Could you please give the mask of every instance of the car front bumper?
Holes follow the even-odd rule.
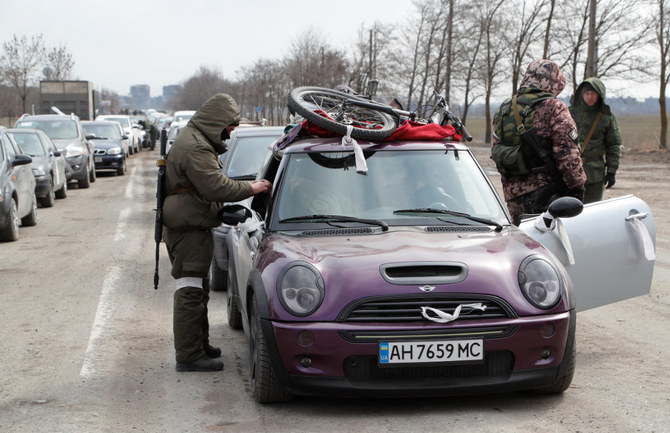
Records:
[[[72,157],[67,157],[66,162],[68,169],[66,172],[66,176],[68,180],[83,180],[89,175],[86,164],[86,155],[79,155]]]
[[[125,156],[126,155],[120,154],[116,155],[94,156],[95,169],[98,170],[106,170],[104,169],[116,170],[123,167]]]
[[[374,324],[321,323],[307,322],[295,323],[261,321],[279,381],[296,394],[316,395],[365,396],[403,396],[409,394],[420,396],[490,393],[545,388],[555,382],[561,370],[567,343],[574,335],[576,314],[572,311],[559,314],[498,320],[481,323],[448,324],[441,327],[429,326],[412,327],[408,326],[379,327]],[[484,361],[475,363],[447,363],[427,365],[406,364],[399,366],[383,366],[378,363],[380,341],[398,341],[401,337],[407,341],[434,339],[439,340],[477,338],[484,339]],[[298,343],[299,333],[308,331],[313,337],[313,344],[306,348]],[[547,337],[547,329],[552,327],[554,333]]]
[[[48,175],[42,175],[40,176],[35,176],[36,185],[35,188],[35,196],[39,198],[45,197],[52,191],[51,184],[51,177]]]

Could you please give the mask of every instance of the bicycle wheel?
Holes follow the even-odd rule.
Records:
[[[380,140],[390,136],[397,126],[396,122],[392,116],[380,111],[355,105],[355,101],[370,102],[335,90],[317,87],[299,87],[291,91],[287,98],[288,107],[315,125],[346,136],[347,126],[353,126],[351,136],[356,139]],[[329,117],[324,117],[321,112]]]

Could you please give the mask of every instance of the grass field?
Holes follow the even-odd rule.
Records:
[[[617,118],[623,139],[624,151],[652,151],[659,150],[660,120],[660,116],[622,116]],[[475,141],[484,142],[485,126],[485,118],[468,118],[466,127]]]

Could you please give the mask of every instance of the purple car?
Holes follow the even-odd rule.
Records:
[[[467,146],[449,141],[359,142],[361,153],[343,144],[341,138],[304,138],[269,153],[258,175],[273,182],[273,191],[225,208],[224,222],[233,226],[229,240],[228,322],[233,328],[245,330],[250,346],[252,394],[257,402],[285,401],[293,395],[384,396],[424,396],[526,390],[561,393],[571,384],[576,364],[575,335],[577,308],[582,297],[589,308],[647,293],[650,289],[655,237],[653,217],[645,203],[632,196],[588,206],[572,198],[558,199],[544,216],[527,218],[519,227],[512,225],[503,202]],[[601,279],[598,257],[591,254],[600,247],[608,249],[607,278]],[[590,227],[580,227],[582,217]]]

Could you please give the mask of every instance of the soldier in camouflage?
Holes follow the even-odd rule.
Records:
[[[599,78],[589,78],[580,84],[575,95],[573,96],[569,110],[578,128],[582,160],[587,179],[585,186],[585,204],[601,200],[604,193],[604,189],[612,187],[615,183],[615,175],[619,166],[621,151],[621,136],[616,118],[605,101],[606,88]]]
[[[555,97],[565,88],[565,79],[557,65],[550,60],[543,59],[532,62],[528,67],[517,94],[517,99],[533,110],[526,110],[520,105],[524,115],[533,112],[532,124],[541,140],[543,147],[547,149],[562,180],[553,180],[548,169],[538,158],[526,157],[530,172],[523,176],[507,176],[501,171],[501,177],[504,196],[509,211],[515,224],[520,224],[520,215],[540,213],[545,210],[552,199],[560,195],[568,195],[583,199],[586,176],[583,170],[577,145],[577,130],[567,106]],[[494,116],[492,148],[518,140],[519,133],[516,126],[514,113],[510,110],[511,98],[502,104]],[[555,187],[562,181],[565,187],[562,192]],[[541,99],[534,103],[533,98]]]

